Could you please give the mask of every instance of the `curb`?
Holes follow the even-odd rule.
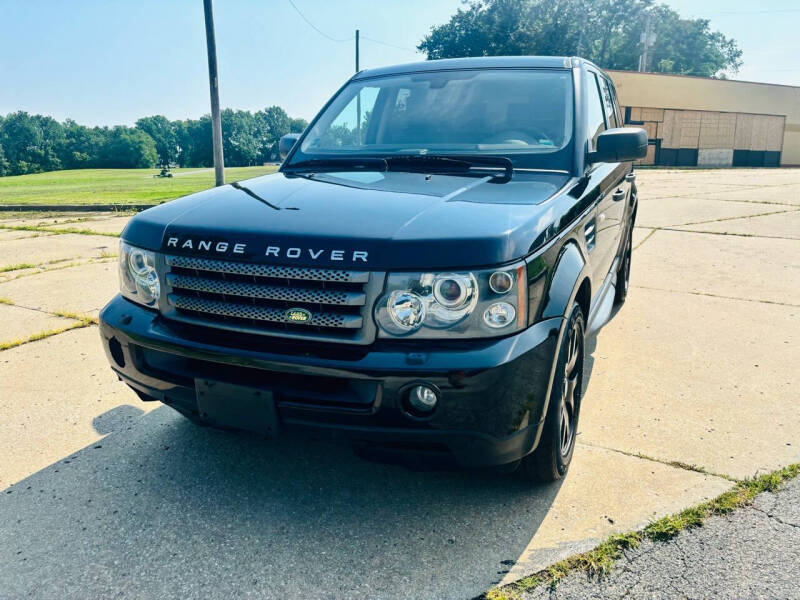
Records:
[[[66,205],[29,205],[0,205],[0,212],[119,212],[140,211],[158,205],[156,204],[147,205],[141,204],[119,204],[115,205],[107,204],[88,204]]]

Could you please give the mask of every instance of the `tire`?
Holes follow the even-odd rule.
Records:
[[[539,444],[535,451],[523,458],[519,470],[525,479],[541,482],[552,482],[563,478],[566,474],[573,455],[579,416],[583,379],[585,321],[580,307],[576,301],[571,308],[559,349],[558,359],[545,423]]]
[[[628,294],[630,275],[632,248],[632,244],[633,222],[631,222],[628,228],[628,234],[627,234],[621,262],[617,272],[615,291],[615,303],[619,305],[624,303]]]

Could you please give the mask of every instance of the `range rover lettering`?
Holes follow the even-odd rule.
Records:
[[[585,337],[601,327],[627,295],[637,198],[632,161],[647,154],[646,132],[623,127],[614,85],[600,69],[583,59],[565,57],[491,57],[432,61],[358,72],[332,97],[302,135],[280,144],[287,153],[278,173],[204,191],[146,210],[133,218],[122,234],[119,263],[121,292],[100,313],[100,332],[111,367],[142,399],[164,402],[195,423],[249,430],[270,436],[294,431],[346,441],[366,457],[516,469],[530,479],[552,480],[564,477],[572,457],[584,385]]]

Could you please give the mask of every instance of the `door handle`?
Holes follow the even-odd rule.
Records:
[[[625,181],[628,182],[633,182],[636,178],[636,174],[633,172],[629,173],[625,176]]]
[[[617,189],[612,195],[612,197],[613,201],[618,202],[624,199],[626,194],[625,190],[621,189]]]

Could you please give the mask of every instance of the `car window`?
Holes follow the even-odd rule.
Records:
[[[618,127],[614,106],[613,96],[609,86],[608,81],[604,78],[600,78],[601,88],[606,118],[607,127],[609,128]]]
[[[570,142],[572,133],[572,83],[570,71],[488,69],[401,74],[376,78],[365,82],[352,82],[321,115],[305,137],[300,149],[305,155],[359,154],[382,155],[418,153],[517,154],[545,154],[560,150]]]
[[[614,106],[614,110],[616,119],[617,127],[624,127],[624,120],[621,109],[617,92],[613,83],[609,81],[608,84],[612,95]]]
[[[584,82],[587,94],[587,128],[589,147],[589,151],[594,151],[596,147],[596,140],[598,135],[605,130],[604,109],[599,93],[597,80],[595,74],[589,71],[584,71]]]

